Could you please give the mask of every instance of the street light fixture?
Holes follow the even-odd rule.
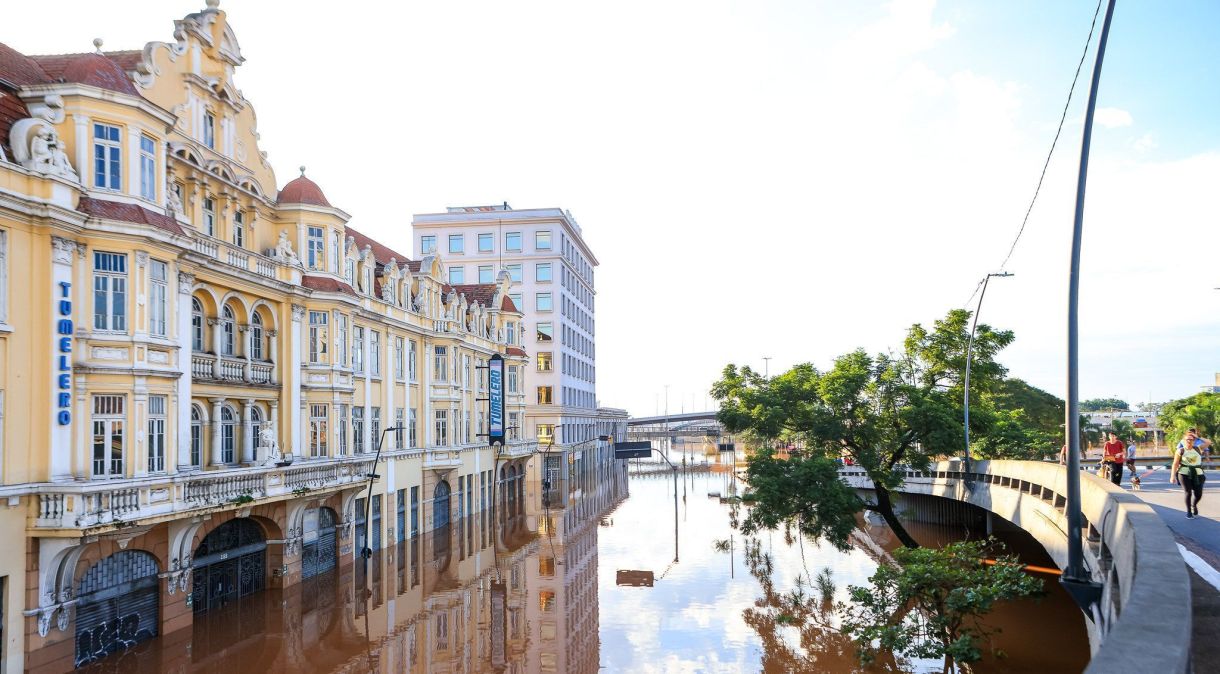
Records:
[[[974,313],[968,346],[964,380],[964,413],[965,457],[968,468],[970,459],[970,440],[969,417],[970,391],[970,376],[972,360],[972,354],[978,320],[982,305],[990,278],[995,277],[1004,278],[1014,276],[1009,272],[997,272],[987,274],[982,281],[982,287],[978,303]]]

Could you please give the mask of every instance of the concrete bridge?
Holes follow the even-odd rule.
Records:
[[[1137,497],[1093,475],[1081,473],[1085,565],[1092,579],[1103,586],[1102,598],[1086,617],[1092,657],[1086,672],[1093,674],[1139,673],[1184,674],[1191,672],[1192,611],[1190,578],[1172,533],[1152,508]],[[1027,531],[1042,545],[1062,570],[1067,563],[1066,468],[1057,464],[1026,461],[975,461],[967,468],[958,460],[934,464],[928,472],[907,471],[901,493],[926,495],[972,504]],[[863,470],[848,467],[841,471],[842,479],[859,489],[871,491],[873,484]]]

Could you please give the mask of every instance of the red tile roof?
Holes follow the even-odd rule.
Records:
[[[302,285],[312,290],[343,293],[352,296],[357,296],[356,292],[351,286],[344,282],[329,277],[304,275],[302,278]]]
[[[134,223],[151,225],[170,232],[181,235],[186,233],[175,219],[165,215],[134,204],[114,202],[87,197],[81,197],[78,206],[79,211],[93,217]]]
[[[5,155],[10,161],[13,159],[12,148],[8,146],[9,136],[11,127],[16,121],[29,117],[29,112],[23,101],[10,91],[6,92],[0,84],[0,147],[6,148]]]
[[[506,354],[512,356],[528,356],[525,350],[521,348],[512,346],[508,346],[506,349]]]
[[[44,55],[34,55],[30,57],[52,81],[57,81],[83,84],[135,96],[140,96],[130,77],[120,64],[105,54],[91,53]],[[125,60],[129,60],[125,52],[119,52]]]
[[[304,204],[331,207],[329,203],[319,186],[302,174],[284,186],[280,191],[277,197],[277,204]]]
[[[410,266],[409,256],[400,253],[376,241],[356,230],[350,226],[346,226],[346,235],[353,238],[358,249],[362,250],[366,245],[370,246],[376,263],[383,265],[387,264],[392,257],[396,260],[396,264],[400,267],[404,265]],[[418,271],[419,266],[416,262],[411,271]]]
[[[53,81],[39,64],[27,56],[0,42],[0,80],[5,80],[17,86],[47,83]]]
[[[468,303],[472,304],[476,301],[486,307],[490,307],[495,295],[497,284],[489,283],[485,284],[465,284],[453,286],[444,285],[444,292],[446,296],[451,288],[461,295],[465,295]],[[501,301],[500,310],[516,313],[520,313],[511,299],[508,295],[504,295]]]

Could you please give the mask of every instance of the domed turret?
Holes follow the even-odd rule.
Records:
[[[300,167],[301,175],[284,186],[280,191],[277,197],[277,205],[296,204],[302,204],[329,207],[331,206],[319,186],[305,176],[305,167]]]

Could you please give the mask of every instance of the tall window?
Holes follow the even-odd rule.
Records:
[[[309,433],[309,448],[311,457],[325,457],[328,453],[328,406],[324,404],[310,404]]]
[[[126,330],[126,316],[127,256],[123,254],[95,252],[94,257],[94,328],[99,331],[122,332]]]
[[[204,352],[204,321],[202,305],[200,301],[196,298],[192,298],[192,317],[191,322],[192,328],[192,349],[196,352]]]
[[[345,404],[340,404],[336,406],[336,423],[337,455],[342,456],[347,455],[348,449],[348,406]]]
[[[315,364],[328,362],[328,336],[327,332],[328,313],[324,311],[309,311],[309,362]]]
[[[522,282],[523,278],[522,273],[522,265],[519,263],[506,265],[505,268],[510,274],[511,281],[515,283]]]
[[[94,187],[112,190],[121,190],[121,129],[116,126],[94,123]]]
[[[409,343],[408,366],[408,372],[409,380],[413,382],[417,380],[417,372],[418,368],[417,364],[418,360],[417,355],[417,342],[412,339]]]
[[[480,265],[478,268],[478,282],[481,284],[494,283],[493,266],[491,265]]]
[[[505,250],[511,252],[520,252],[522,249],[522,236],[520,232],[510,232],[505,234]]]
[[[237,415],[233,408],[226,405],[221,408],[221,463],[230,464],[235,462],[236,453],[237,431]]]
[[[221,333],[222,355],[231,356],[235,356],[236,330],[236,323],[234,314],[231,308],[227,305],[223,307],[221,323]]]
[[[553,386],[537,386],[537,404],[543,405],[544,404],[548,405],[553,403]]]
[[[329,235],[329,246],[328,269],[331,273],[338,274],[338,265],[341,258],[339,253],[340,249],[339,238],[336,232],[331,231]]]
[[[124,451],[125,397],[121,395],[94,395],[92,412],[93,442],[92,471],[93,477],[121,477],[124,473]]]
[[[348,337],[348,320],[346,315],[337,312],[336,316],[337,334],[337,346],[338,350],[337,357],[337,361],[340,365],[347,366]]]
[[[264,331],[263,320],[260,314],[256,312],[251,316],[250,335],[250,357],[254,360],[264,360]]]
[[[552,296],[550,292],[541,293],[536,293],[536,311],[550,311],[553,309]]]
[[[215,236],[215,223],[216,219],[215,204],[213,198],[205,198],[203,201],[203,232],[209,236]]]
[[[203,437],[203,429],[202,416],[198,406],[192,404],[190,416],[190,452],[189,461],[192,467],[200,467],[202,459]]]
[[[418,446],[417,433],[417,413],[415,408],[408,409],[408,440],[410,449]]]
[[[435,253],[437,248],[437,241],[435,235],[427,235],[421,237],[421,255],[426,255]]]
[[[518,369],[516,365],[509,365],[506,369],[506,389],[508,393],[518,393]]]
[[[345,262],[345,269],[344,276],[348,285],[354,287],[356,286],[355,275],[356,261],[351,258],[347,258]]]
[[[544,263],[536,263],[536,281],[541,282],[550,282],[552,279],[552,267],[551,263],[548,262]]]
[[[167,277],[168,267],[167,263],[152,259],[149,264],[150,281],[149,304],[149,331],[151,335],[162,337],[167,335],[166,315],[167,309]]]
[[[369,448],[375,450],[381,441],[381,407],[370,407],[370,434],[372,446]]]
[[[536,435],[538,441],[549,443],[553,440],[555,425],[553,424],[537,424],[537,431]]]
[[[447,424],[448,420],[447,410],[438,410],[435,410],[435,446],[444,446],[448,444]]]
[[[140,191],[142,197],[147,200],[156,201],[156,145],[155,140],[147,136],[140,136],[140,178],[141,182]]]
[[[202,140],[208,148],[215,149],[215,116],[209,112],[204,115]]]
[[[405,447],[405,408],[395,408],[395,448],[400,449]]]
[[[549,231],[537,231],[535,234],[535,249],[541,251],[546,250],[548,251],[552,249],[552,233]]]
[[[464,267],[460,266],[450,266],[448,269],[448,283],[451,285],[457,285],[464,284]]]
[[[405,377],[405,339],[401,336],[395,336],[394,361],[395,376],[396,380],[402,381]]]
[[[310,226],[307,231],[307,245],[308,265],[310,270],[322,270],[324,265],[324,229],[320,227],[316,227]]]
[[[252,450],[251,454],[255,462],[259,460],[258,450],[261,446],[260,434],[264,424],[262,413],[259,407],[255,406],[250,408],[250,417],[249,421],[252,431]]]
[[[353,452],[356,454],[364,453],[365,449],[364,418],[364,407],[355,405],[352,409]]]
[[[443,346],[436,346],[434,354],[434,380],[443,382],[448,380],[447,369],[448,360],[447,357],[447,348]]]
[[[449,253],[454,254],[460,254],[464,253],[464,235],[460,234],[452,234],[448,236],[449,249]]]
[[[552,352],[538,352],[536,358],[538,372],[549,372],[553,370]]]
[[[512,321],[506,322],[506,344],[516,344],[516,323]]]
[[[245,243],[245,217],[243,211],[238,210],[234,213],[233,244],[239,247],[244,247]]]
[[[420,496],[419,492],[420,486],[412,486],[410,490],[411,498],[411,523],[410,528],[411,536],[418,535],[420,520],[419,516]]]
[[[353,330],[352,353],[352,365],[355,372],[360,373],[364,373],[364,337],[365,329],[361,326],[354,326]]]
[[[480,253],[493,252],[494,244],[494,235],[491,233],[480,233],[478,236],[478,249]]]
[[[381,359],[380,336],[380,332],[374,330],[370,332],[370,373],[374,376],[381,376]]]
[[[148,398],[148,408],[149,412],[147,445],[148,449],[148,472],[153,473],[163,472],[165,468],[166,401],[166,396],[154,395]]]
[[[508,428],[506,429],[508,432],[508,439],[513,440],[519,439],[520,421],[520,415],[516,412],[510,412],[508,416]]]

